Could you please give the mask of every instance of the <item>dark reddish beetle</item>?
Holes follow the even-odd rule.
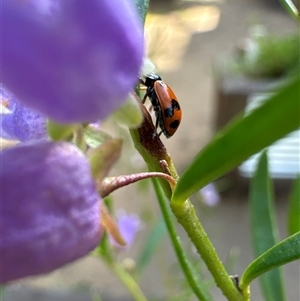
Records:
[[[161,131],[158,135],[160,136],[162,132],[168,138],[173,136],[180,124],[182,116],[182,112],[178,101],[172,89],[166,84],[162,81],[160,76],[154,73],[146,76],[145,81],[141,80],[139,81],[148,88],[143,99],[143,103],[145,102],[147,97],[149,97],[156,115],[156,122],[155,126],[156,130],[160,127]]]

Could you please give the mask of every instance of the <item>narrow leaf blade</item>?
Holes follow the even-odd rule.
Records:
[[[155,225],[149,234],[146,240],[146,242],[138,257],[136,271],[137,275],[140,275],[144,269],[150,261],[154,254],[157,249],[158,245],[161,243],[167,232],[166,229],[165,223],[163,219],[160,219]]]
[[[300,106],[299,102],[300,92],[300,79],[297,78],[274,95],[260,107],[253,111],[245,117],[241,116],[237,118],[228,125],[211,140],[211,141],[196,157],[180,178],[173,193],[173,201],[183,201],[195,192],[240,164],[250,156],[297,129],[300,125]]]
[[[298,176],[295,180],[292,189],[292,191],[289,202],[288,223],[288,231],[289,235],[291,235],[295,233],[300,231],[300,176]]]
[[[300,232],[298,232],[293,235],[280,242],[253,261],[246,269],[241,277],[240,286],[243,291],[254,279],[263,274],[273,269],[293,261],[300,259]]]
[[[257,257],[275,245],[278,241],[278,230],[276,226],[273,193],[273,189],[271,186],[271,182],[268,173],[268,159],[265,150],[260,157],[257,169],[250,186],[250,203],[251,227],[252,241],[254,256]],[[281,269],[277,268],[263,275],[259,279],[261,288],[266,301],[285,301],[285,296]]]

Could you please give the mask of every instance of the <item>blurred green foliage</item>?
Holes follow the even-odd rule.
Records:
[[[299,34],[292,34],[294,35],[280,36],[274,36],[268,35],[255,37],[247,40],[246,41],[244,49],[240,49],[239,54],[234,61],[234,68],[237,73],[256,78],[276,78],[299,73],[300,59],[300,38]]]

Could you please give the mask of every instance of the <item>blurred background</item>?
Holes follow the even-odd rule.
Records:
[[[170,139],[162,138],[180,174],[218,129],[222,128],[237,112],[243,112],[248,105],[260,101],[286,76],[293,72],[299,72],[300,67],[287,59],[299,55],[299,29],[296,22],[286,13],[276,0],[179,1],[151,0],[150,10],[146,22],[146,31],[148,55],[156,65],[157,71],[165,82],[172,87],[180,102],[183,113],[183,120],[176,134]],[[163,225],[159,224],[160,214],[156,199],[151,188],[150,182],[145,181],[122,189],[113,194],[113,202],[116,209],[121,208],[130,213],[136,213],[142,218],[144,226],[131,249],[119,252],[115,258],[132,268],[145,244],[145,239],[155,226],[161,225],[161,238],[155,249],[155,255],[150,258],[141,275],[140,282],[143,292],[152,300],[164,300],[176,296],[173,300],[195,300],[190,297]],[[215,186],[220,195],[218,203],[213,206],[203,203],[199,195],[193,195],[192,200],[203,225],[230,274],[240,274],[253,259],[249,230],[249,220],[247,199],[248,179],[255,164],[255,158],[247,162],[224,178],[217,181]],[[13,284],[6,289],[3,301],[77,301],[100,300],[97,296],[100,291],[103,300],[132,300],[125,288],[107,267],[97,257],[89,256],[45,276],[28,278]],[[286,229],[287,200],[292,178],[299,169],[299,131],[272,151],[271,173],[275,179],[277,219],[280,224],[281,240],[287,236]],[[111,174],[115,175],[147,170],[145,164],[132,146],[127,130],[123,129],[118,134],[127,137],[121,159]],[[284,273],[288,300],[299,300],[300,263],[295,262],[284,267]],[[182,230],[178,227],[183,242],[195,265],[204,276],[208,274]],[[255,281],[252,286],[252,300],[258,301],[262,300],[258,283]],[[270,43],[262,46],[265,52],[259,57],[260,42],[276,35],[275,41],[271,38]],[[216,288],[213,292],[216,301],[226,300]],[[282,145],[288,145],[289,156],[282,156],[286,149],[282,150]],[[277,40],[283,39],[283,43],[277,45]],[[209,277],[208,285],[214,286]],[[273,58],[270,53],[276,54]]]

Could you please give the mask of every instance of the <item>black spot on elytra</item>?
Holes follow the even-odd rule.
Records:
[[[174,110],[180,110],[180,106],[178,102],[176,100],[172,99],[171,104],[171,106],[165,109],[164,112],[164,116],[168,118],[172,117],[174,114]]]
[[[178,102],[176,100],[172,99],[172,107],[176,110],[180,110],[180,106]]]
[[[177,129],[179,125],[179,120],[176,120],[172,121],[169,125],[169,127],[173,129]]]

